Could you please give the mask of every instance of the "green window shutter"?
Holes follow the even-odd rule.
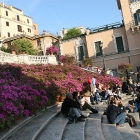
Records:
[[[124,47],[122,37],[116,37],[116,41],[118,52],[124,52]]]
[[[101,56],[102,54],[102,50],[100,46],[100,42],[95,42],[96,55],[97,56]]]
[[[134,17],[135,25],[139,25],[138,24],[137,14],[135,12]]]
[[[83,46],[79,46],[78,49],[79,62],[80,61],[81,61],[85,58],[83,57],[84,55]]]

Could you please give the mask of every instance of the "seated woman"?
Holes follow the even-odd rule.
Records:
[[[94,114],[97,113],[98,113],[98,111],[94,109],[88,104],[86,100],[83,100],[83,96],[85,96],[81,93],[83,95],[81,95],[77,92],[73,92],[72,96],[73,94],[73,99],[79,103],[81,104],[82,111],[83,110],[84,110],[88,109],[94,113]]]
[[[109,107],[108,105],[107,114],[107,118],[109,123],[119,125],[121,127],[125,126],[123,125],[125,122],[125,116],[126,118],[125,110],[120,108],[119,106],[118,108],[119,104],[122,104],[121,100],[115,99],[113,100],[111,100]]]
[[[126,107],[126,111],[127,110],[130,112],[135,112],[136,110],[136,108],[134,104],[134,100],[130,100],[129,102],[128,100],[128,103]]]

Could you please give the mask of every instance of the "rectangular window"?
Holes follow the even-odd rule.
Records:
[[[101,41],[97,41],[99,42],[95,42],[96,55],[97,56],[102,56],[102,49],[100,45],[101,43]]]
[[[10,33],[8,31],[8,37],[10,37]]]
[[[6,11],[6,16],[8,16],[8,11]]]
[[[26,29],[29,30],[27,31],[31,33],[31,29],[30,28]]]
[[[118,37],[116,37],[116,41],[117,47],[118,52],[124,52],[124,48],[122,36]]]
[[[18,25],[17,24],[18,31],[21,32],[22,32],[22,26]]]
[[[79,60],[80,61],[84,60],[84,55],[83,46],[79,46],[78,48],[78,52]]]
[[[17,21],[20,21],[19,15],[17,15]]]
[[[6,21],[6,26],[9,26],[9,22]]]
[[[29,19],[27,19],[27,23],[29,23]]]

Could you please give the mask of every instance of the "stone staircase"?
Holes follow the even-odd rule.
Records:
[[[134,113],[131,115],[135,116],[138,125],[135,127],[131,128],[127,122],[125,125],[125,127],[121,128],[116,127],[116,125],[112,124],[108,124],[106,116],[103,113],[106,107],[106,103],[101,103],[98,105],[98,109],[99,113],[97,114],[92,114],[87,118],[85,122],[79,122],[71,124],[68,124],[68,119],[63,116],[60,112],[61,104],[59,104],[48,109],[37,115],[22,121],[21,122],[8,130],[2,131],[0,133],[0,140],[138,140],[140,139],[139,134],[139,130],[140,126],[138,118],[138,113]],[[132,97],[128,96],[127,96],[123,94],[122,97],[123,101],[126,105],[129,99],[133,99]],[[83,111],[84,115],[89,115],[87,114],[91,111],[85,110],[87,111]]]

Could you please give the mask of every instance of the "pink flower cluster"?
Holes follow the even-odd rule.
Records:
[[[48,48],[47,47],[46,54],[46,55],[50,55],[53,54],[57,55],[58,53],[58,48],[56,46],[52,46]]]
[[[118,70],[123,73],[125,73],[127,69],[128,70],[132,69],[132,64],[125,62],[126,63],[122,63],[118,65]]]
[[[114,83],[116,83],[120,84],[120,82],[118,78],[108,76],[103,76],[99,74],[95,74],[90,72],[85,71],[79,67],[75,65],[49,65],[51,64],[45,65],[41,65],[11,64],[12,65],[8,64],[4,65],[0,65],[0,120],[0,128],[4,128],[2,124],[7,125],[7,121],[8,122],[13,120],[10,118],[15,118],[21,115],[29,116],[35,113],[39,110],[45,108],[48,102],[50,103],[54,103],[57,95],[60,94],[65,94],[68,92],[78,91],[82,91],[87,85],[89,77],[94,77],[97,79],[97,83],[101,83],[105,85],[110,85]]]

